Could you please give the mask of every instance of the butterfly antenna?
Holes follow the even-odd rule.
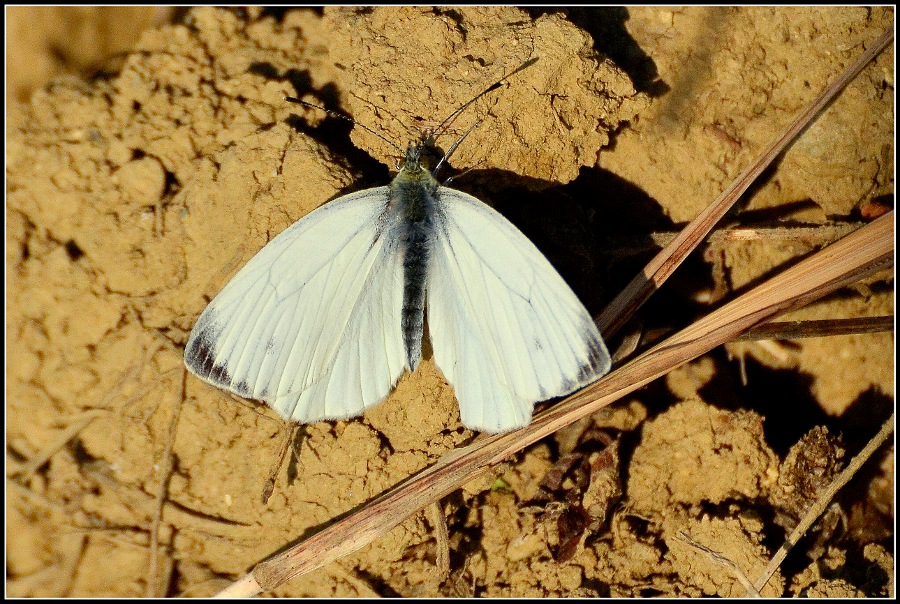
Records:
[[[404,155],[404,150],[396,144],[385,137],[373,129],[361,123],[357,122],[348,116],[335,111],[330,110],[322,106],[307,102],[294,97],[287,96],[283,98],[285,101],[303,105],[309,107],[319,109],[331,116],[346,120],[370,133],[397,149],[401,157]]]
[[[437,174],[439,169],[462,142],[483,120],[479,120],[468,129],[449,149],[438,162],[432,172],[432,174]]]
[[[473,103],[485,95],[500,87],[504,81],[512,76],[537,62],[539,58],[535,57],[528,60],[507,74],[480,93],[461,106],[443,121],[432,133],[431,138],[436,138],[441,130],[450,123],[464,110]],[[454,149],[462,139],[453,146]],[[467,132],[462,138],[464,138],[469,133]]]

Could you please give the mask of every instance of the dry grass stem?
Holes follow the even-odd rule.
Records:
[[[179,420],[186,393],[187,370],[182,370],[181,392],[175,402],[169,426],[169,430],[162,459],[160,475],[160,482],[156,496],[150,535],[149,561],[147,574],[146,597],[157,597],[158,579],[159,533],[169,482],[174,466],[172,454]],[[167,565],[171,565],[171,561],[167,559]],[[170,576],[170,571],[166,576]]]
[[[720,246],[735,242],[764,241],[796,242],[814,246],[826,245],[841,238],[863,226],[866,222],[849,222],[837,221],[831,223],[816,225],[794,225],[725,227],[712,230],[705,241],[710,245]],[[607,238],[602,249],[605,255],[626,256],[656,248],[662,248],[672,243],[678,235],[679,231],[655,231],[636,241],[634,235]]]
[[[269,474],[264,487],[261,499],[264,504],[266,504],[274,491],[275,486],[279,469],[281,468],[295,438],[296,433],[299,427],[299,424],[289,424],[283,428],[284,435],[282,445],[270,469]]]
[[[728,569],[745,590],[748,597],[761,598],[762,596],[759,591],[755,588],[746,575],[736,563],[719,552],[695,541],[690,535],[681,530],[678,535],[686,543],[702,552],[717,565]]]
[[[811,123],[812,119],[832,101],[893,39],[893,30],[888,30],[877,40],[806,108],[795,119],[748,168],[743,171],[723,193],[684,228],[671,243],[661,250],[606,308],[596,320],[601,333],[608,338],[615,334],[633,315],[636,311],[700,243],[747,189],[790,143]]]
[[[850,463],[821,494],[770,561],[766,568],[754,584],[757,590],[761,591],[778,568],[788,553],[825,510],[838,491],[848,482],[871,456],[887,439],[894,430],[894,414],[892,414],[879,431]]]
[[[440,501],[437,501],[428,506],[427,511],[429,521],[433,527],[435,535],[435,564],[442,582],[448,579],[450,574],[449,534],[443,508]]]
[[[814,245],[826,245],[841,238],[863,226],[864,222],[834,222],[836,223],[810,226],[743,227],[719,229],[712,232],[707,241],[712,244],[721,244],[742,241],[758,241],[762,240],[771,241],[798,242]],[[673,239],[675,234],[664,234]]]
[[[872,333],[892,331],[894,327],[894,316],[878,316],[876,317],[867,317],[839,319],[769,322],[755,327],[738,337],[737,340],[796,339],[827,336]]]
[[[93,409],[80,414],[76,417],[69,418],[73,423],[68,427],[61,431],[55,439],[38,453],[29,458],[27,462],[15,472],[26,479],[30,477],[54,455],[64,447],[93,421],[100,416],[110,413],[105,409]]]

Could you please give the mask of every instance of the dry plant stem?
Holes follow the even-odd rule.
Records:
[[[59,434],[57,438],[35,455],[29,459],[27,463],[17,472],[24,478],[28,478],[49,460],[54,455],[64,447],[93,421],[97,418],[110,412],[105,409],[93,409],[80,414],[77,418],[71,418],[75,422]]]
[[[797,242],[813,247],[819,247],[830,244],[863,226],[869,221],[856,221],[850,222],[838,221],[830,223],[812,226],[783,225],[771,227],[751,226],[736,228],[731,227],[717,228],[709,233],[706,242],[712,251],[723,248],[732,243],[754,241],[785,242]],[[607,238],[600,252],[611,257],[627,257],[640,253],[647,253],[654,249],[662,248],[670,244],[678,236],[678,231],[658,231],[649,233],[645,238],[637,239],[632,235]]]
[[[63,556],[60,566],[61,571],[58,585],[59,585],[57,594],[53,594],[57,597],[69,597],[71,593],[71,589],[84,557],[85,550],[88,544],[88,540],[86,535],[82,535],[78,540],[78,550],[77,554]],[[70,538],[77,537],[73,534]]]
[[[435,535],[435,564],[442,582],[448,578],[450,573],[449,540],[449,535],[443,508],[439,500],[428,506],[427,510],[428,518],[433,527]]]
[[[863,226],[867,222],[860,221],[856,222],[837,222],[812,226],[739,227],[714,229],[707,238],[707,243],[721,245],[734,242],[761,241],[777,241],[800,242],[812,245],[825,245],[843,237]],[[677,237],[678,232],[653,232],[648,235],[653,244],[662,247],[670,244]],[[626,240],[622,238],[622,245]]]
[[[769,322],[755,327],[740,336],[735,340],[797,339],[811,337],[872,333],[892,331],[894,326],[894,316],[878,316],[843,319],[839,319]]]
[[[176,561],[175,556],[170,555],[166,557],[166,562],[162,577],[161,585],[170,586],[172,581],[172,578],[175,568]]]
[[[51,443],[36,455],[32,456],[24,466],[16,472],[26,479],[30,477],[39,468],[83,430],[95,419],[110,412],[107,408],[107,403],[118,396],[124,386],[135,378],[140,368],[145,366],[148,359],[155,355],[160,347],[152,347],[147,352],[140,364],[132,367],[117,380],[115,385],[102,399],[96,408],[88,410],[66,420],[72,424],[67,428]]]
[[[515,432],[481,436],[470,445],[449,452],[430,467],[404,481],[370,503],[285,551],[258,564],[249,575],[219,594],[223,596],[250,596],[261,590],[270,590],[298,575],[306,573],[359,549],[392,529],[413,514],[450,493],[461,485],[486,473],[491,467],[516,452],[580,418],[591,414],[686,362],[734,338],[744,331],[783,312],[800,307],[817,298],[893,264],[893,217],[890,213],[799,263],[704,318],[591,385],[537,416],[529,426]]]
[[[771,321],[756,326],[734,339],[735,342],[746,341],[763,342],[769,340],[792,340],[813,337],[827,337],[831,336],[876,333],[894,331],[894,315],[886,316],[864,317],[837,319],[787,321]],[[669,328],[664,329],[658,328],[640,334],[644,343],[657,342],[672,332]],[[636,347],[629,347],[623,351],[628,354],[619,354],[625,346],[625,338],[623,343],[613,356],[614,364],[628,356]]]
[[[871,456],[887,439],[894,430],[894,414],[892,414],[884,424],[880,430],[830,485],[826,488],[807,512],[802,521],[798,524],[772,559],[754,585],[757,590],[762,590],[783,561],[787,554],[825,510],[835,495],[856,473]]]
[[[721,243],[755,241],[763,240],[768,241],[791,241],[827,244],[841,238],[863,226],[864,222],[842,222],[813,226],[748,227],[719,229],[711,234],[708,240],[711,244]]]
[[[275,486],[279,469],[281,468],[294,440],[296,432],[299,426],[298,424],[289,424],[284,429],[284,436],[282,446],[277,455],[269,472],[261,498],[263,503],[266,504],[274,491]]]
[[[219,592],[214,596],[218,598],[242,598],[251,597],[259,593],[263,590],[252,574],[248,574]]]
[[[11,478],[7,478],[5,483],[7,496],[9,502],[9,494],[13,493],[29,500],[30,503],[41,508],[50,513],[65,513],[65,508],[60,504],[47,498],[45,496],[35,492],[30,488]]]
[[[759,591],[755,588],[746,575],[736,563],[719,552],[695,541],[690,535],[683,531],[679,531],[679,536],[688,544],[704,553],[707,556],[716,564],[728,569],[745,590],[748,597],[761,598],[762,596]]]
[[[156,597],[159,541],[159,533],[167,491],[173,467],[172,453],[181,411],[186,392],[187,371],[183,370],[182,375],[181,392],[175,404],[169,426],[169,431],[163,455],[163,462],[160,474],[160,483],[156,496],[154,514],[150,534],[150,557],[147,574],[146,597]]]
[[[644,334],[642,322],[636,321],[629,325],[629,331],[621,338],[621,342],[619,346],[612,355],[613,365],[618,366],[624,360],[629,357],[636,351],[642,340]]]
[[[821,93],[815,101],[804,109],[783,133],[711,204],[705,209],[662,250],[648,264],[622,291],[607,307],[597,320],[600,331],[607,339],[615,334],[633,315],[636,311],[700,243],[746,190],[775,159],[802,131],[823,108],[834,99],[865,66],[886,47],[893,38],[893,31],[889,30],[871,45],[862,56]]]

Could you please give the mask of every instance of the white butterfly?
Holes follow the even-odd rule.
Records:
[[[185,364],[190,371],[207,382],[247,398],[265,401],[283,417],[304,423],[353,417],[385,399],[405,371],[415,371],[420,361],[425,311],[436,364],[456,392],[462,424],[473,429],[499,433],[528,425],[535,402],[569,393],[609,372],[611,356],[587,310],[547,260],[520,231],[496,211],[468,194],[440,185],[424,163],[431,139],[409,146],[401,169],[391,184],[342,196],[309,213],[268,243],[234,277],[200,315],[185,347]]]

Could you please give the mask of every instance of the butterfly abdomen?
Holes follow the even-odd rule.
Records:
[[[390,204],[397,241],[403,256],[404,287],[401,324],[409,371],[415,371],[421,358],[421,346],[424,328],[424,316],[427,281],[426,277],[434,226],[433,218],[437,203],[435,197],[437,183],[428,171],[413,170],[400,172],[391,185]]]

